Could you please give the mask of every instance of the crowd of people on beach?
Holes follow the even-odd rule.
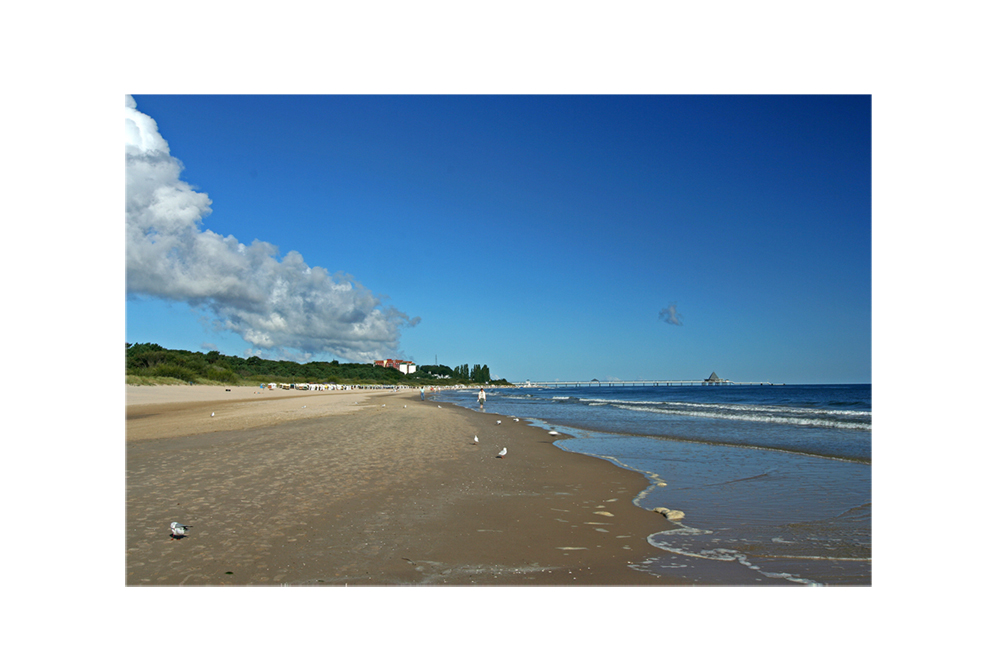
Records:
[[[445,387],[433,386],[424,386],[416,387],[408,385],[370,384],[349,384],[351,385],[324,383],[273,383],[261,384],[259,388],[271,390],[277,389],[290,390],[329,391],[348,391],[391,390],[395,392],[403,390],[420,390],[421,400],[425,400],[425,392],[432,392],[444,390],[459,390],[473,388],[476,386],[460,385],[453,385]],[[481,409],[485,406],[486,395],[483,387],[479,387],[479,395],[478,399]]]

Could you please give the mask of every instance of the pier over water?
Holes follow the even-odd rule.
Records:
[[[621,380],[609,381],[526,381],[522,383],[514,383],[520,388],[534,388],[577,387],[591,387],[662,386],[696,386],[700,385],[709,386],[783,386],[785,383],[759,382],[740,382],[718,379],[707,379],[705,380],[635,380],[625,381]]]

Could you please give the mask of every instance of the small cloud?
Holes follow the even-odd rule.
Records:
[[[661,310],[658,318],[668,324],[681,326],[682,322],[681,320],[682,316],[677,312],[676,303],[672,303],[668,307]]]

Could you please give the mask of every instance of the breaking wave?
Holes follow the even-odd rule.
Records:
[[[860,410],[837,410],[759,405],[709,404],[703,403],[636,401],[623,401],[592,399],[586,403],[595,407],[604,406],[633,411],[705,419],[719,419],[780,424],[786,425],[871,431],[871,412]]]

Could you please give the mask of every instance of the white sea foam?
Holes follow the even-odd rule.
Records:
[[[669,411],[673,414],[690,414],[694,416],[713,416],[719,414],[737,414],[792,415],[804,418],[812,418],[820,416],[841,419],[871,420],[871,410],[838,410],[804,407],[742,404],[700,403],[669,401],[650,401],[617,399],[586,399],[588,405],[597,407],[605,405],[629,409],[645,406],[653,406],[662,411]]]
[[[617,408],[631,411],[663,414],[708,419],[721,419],[735,421],[742,421],[791,425],[871,431],[871,424],[864,422],[841,421],[814,417],[787,415],[771,410],[740,411],[736,410],[706,410],[693,407],[679,409],[667,407],[646,407],[636,404],[608,403]]]
[[[720,547],[712,549],[691,550],[670,545],[653,540],[658,536],[670,536],[711,534],[711,531],[686,532],[682,529],[653,534],[647,537],[647,542],[656,548],[674,554],[693,558],[724,562],[735,562],[768,578],[778,578],[810,586],[818,586],[823,585],[807,578],[783,572],[769,572],[751,562],[747,555],[734,549]]]

